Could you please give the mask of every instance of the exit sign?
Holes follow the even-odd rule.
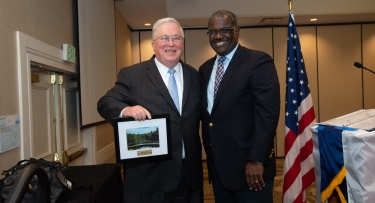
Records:
[[[63,60],[68,62],[75,63],[76,63],[76,60],[75,55],[76,51],[74,50],[76,50],[74,46],[67,44],[63,44]]]

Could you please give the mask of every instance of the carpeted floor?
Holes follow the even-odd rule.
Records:
[[[277,158],[276,160],[277,174],[275,178],[274,189],[273,193],[274,197],[274,203],[282,203],[282,192],[283,174],[283,170],[284,158]],[[203,163],[204,173],[204,203],[215,203],[212,187],[208,182],[208,174],[205,160]],[[313,183],[308,189],[306,193],[307,199],[306,203],[315,203],[316,201],[315,197],[316,193],[315,187],[315,183]]]

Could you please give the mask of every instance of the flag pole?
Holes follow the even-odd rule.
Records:
[[[288,0],[289,7],[289,11],[293,10],[292,9],[292,0]]]

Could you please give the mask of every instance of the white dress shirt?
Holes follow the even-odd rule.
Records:
[[[182,106],[183,86],[183,74],[182,67],[180,63],[178,63],[174,68],[176,72],[175,71],[174,76],[176,81],[178,92],[179,101],[180,109],[180,114],[181,116]],[[169,68],[165,66],[158,61],[156,57],[154,59],[157,67],[162,78],[167,88],[169,89],[169,86],[168,88],[170,74],[168,72]],[[185,153],[183,139],[182,142],[182,159],[185,159]]]
[[[217,55],[216,60],[214,64],[210,79],[209,80],[207,90],[207,100],[208,104],[207,107],[207,111],[211,114],[212,109],[213,105],[214,88],[215,84],[215,79],[218,66],[218,61],[221,56]],[[237,45],[229,54],[225,55],[226,58],[224,62],[223,61],[224,69],[224,74],[234,54],[238,47],[238,43]],[[224,75],[223,76],[224,78]]]
[[[183,74],[182,67],[180,63],[178,63],[174,68],[176,72],[175,71],[174,76],[176,81],[178,92],[179,102],[180,108],[180,112],[182,109],[182,105],[183,87]],[[162,78],[167,88],[169,89],[168,85],[169,81],[170,74],[168,72],[169,68],[165,66],[158,61],[156,57],[154,59],[157,67]],[[181,111],[180,114],[181,116]]]

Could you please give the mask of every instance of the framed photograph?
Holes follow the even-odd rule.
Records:
[[[115,139],[116,161],[118,163],[148,159],[149,160],[171,159],[171,145],[170,122],[170,117],[168,113],[164,115],[152,115],[152,120],[137,121],[133,118],[124,118],[122,117],[114,119],[114,135]]]

